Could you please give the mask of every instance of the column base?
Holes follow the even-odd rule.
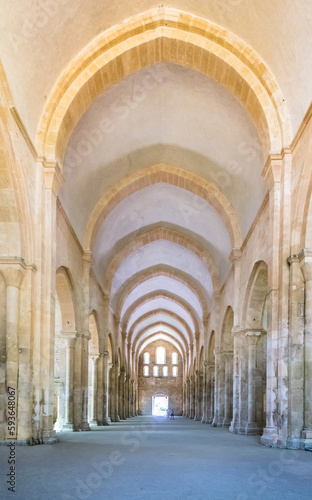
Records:
[[[260,439],[260,443],[265,446],[270,447],[277,447],[278,435],[277,428],[275,427],[266,427],[263,432],[263,434]]]
[[[90,427],[88,422],[82,422],[81,427],[79,430],[82,432],[85,432],[90,431]]]
[[[111,422],[110,418],[108,417],[109,418],[104,418],[101,424],[101,426],[109,426]]]
[[[232,421],[230,426],[229,428],[229,432],[237,434],[238,432],[238,424],[239,426],[238,422],[234,421]]]
[[[98,422],[94,419],[90,421],[89,422],[89,426],[92,427],[97,427],[99,426]]]
[[[260,430],[256,422],[248,422],[245,428],[245,434],[248,435],[258,435],[260,434]]]
[[[302,445],[303,441],[301,438],[289,437],[291,438],[287,438],[286,443],[286,448],[295,450],[302,449]]]
[[[43,431],[42,436],[42,443],[45,444],[53,444],[57,442],[58,442],[58,438],[57,438],[55,430],[50,430],[48,431]]]
[[[66,423],[68,424],[63,424],[62,428],[61,430],[65,432],[74,432],[74,424]]]
[[[304,429],[301,434],[301,444],[300,448],[303,450],[312,451],[312,430],[308,429]]]
[[[231,422],[232,421],[224,419],[222,423],[222,427],[226,428],[230,428]]]

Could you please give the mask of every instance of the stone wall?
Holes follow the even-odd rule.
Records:
[[[144,349],[140,356],[138,369],[139,373],[139,413],[143,415],[152,415],[152,398],[156,395],[163,395],[169,397],[169,408],[173,408],[176,415],[182,415],[183,411],[183,374],[182,359],[180,353],[170,343],[159,340],[149,344],[148,348]],[[162,368],[159,364],[159,377],[153,377],[153,368],[155,365],[155,354],[156,350],[160,346],[166,348],[166,365],[162,365],[168,367],[169,375],[168,377],[162,377]],[[149,377],[143,377],[143,369],[145,365],[143,363],[143,356],[145,352],[150,352],[150,364],[148,365],[150,369],[150,373]],[[178,352],[178,365],[171,365],[171,357],[173,352]],[[178,377],[171,377],[172,366],[178,366]]]

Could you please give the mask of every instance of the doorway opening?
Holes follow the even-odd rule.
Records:
[[[168,405],[169,401],[168,396],[158,395],[152,397],[152,414],[155,416],[166,416],[166,412],[168,408]]]

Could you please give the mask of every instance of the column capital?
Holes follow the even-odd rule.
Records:
[[[44,169],[44,177],[45,187],[52,190],[55,196],[57,196],[60,188],[64,182],[64,178],[62,174],[61,169],[58,162],[45,159],[46,158],[40,158],[38,161],[41,163]]]
[[[89,352],[89,358],[93,359],[97,359],[99,358],[101,354],[100,353],[96,353],[90,354]]]
[[[261,175],[264,179],[267,186],[270,191],[274,184],[281,181],[281,176],[283,159],[283,155],[279,154],[270,154],[268,157],[262,172]]]
[[[303,273],[305,282],[310,281],[312,280],[312,249],[302,249],[302,250],[299,254],[299,261],[302,272]]]
[[[240,336],[244,335],[245,332],[238,326],[234,326],[231,331],[231,334],[233,337]]]
[[[62,337],[65,341],[66,339],[67,347],[72,348],[74,347],[75,341],[77,337],[77,331],[61,331],[61,333]]]
[[[294,263],[299,263],[299,254],[294,254],[290,256],[287,260],[288,265],[290,266]]]
[[[1,268],[1,272],[3,273],[5,280],[6,285],[9,286],[14,287],[19,289],[21,285],[25,273],[25,269],[19,262],[18,264],[9,266],[4,268]]]
[[[228,357],[232,357],[233,355],[233,351],[224,351],[222,352],[224,356]]]
[[[91,338],[91,334],[89,330],[86,330],[82,331],[78,333],[77,332],[77,337],[80,338],[84,338],[88,340],[88,342]]]
[[[229,258],[232,263],[232,265],[236,261],[240,259],[242,255],[242,253],[241,249],[237,248],[233,248],[229,257]]]
[[[101,353],[101,356],[106,357],[108,358],[109,356],[109,351],[103,351],[105,352]]]
[[[264,330],[260,329],[246,329],[245,331],[245,335],[248,341],[248,344],[256,344],[261,335],[264,333]]]

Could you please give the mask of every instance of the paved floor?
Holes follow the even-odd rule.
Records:
[[[169,422],[162,418],[138,417],[87,433],[59,433],[59,443],[50,446],[16,447],[17,467],[17,483],[16,494],[7,490],[6,475],[9,471],[8,458],[8,448],[0,446],[0,498],[19,500],[88,500],[100,499],[115,500],[141,500],[227,499],[240,500],[263,499],[312,499],[312,452],[268,449],[259,444],[259,438],[233,435],[224,429],[217,429],[207,425],[181,418]]]

